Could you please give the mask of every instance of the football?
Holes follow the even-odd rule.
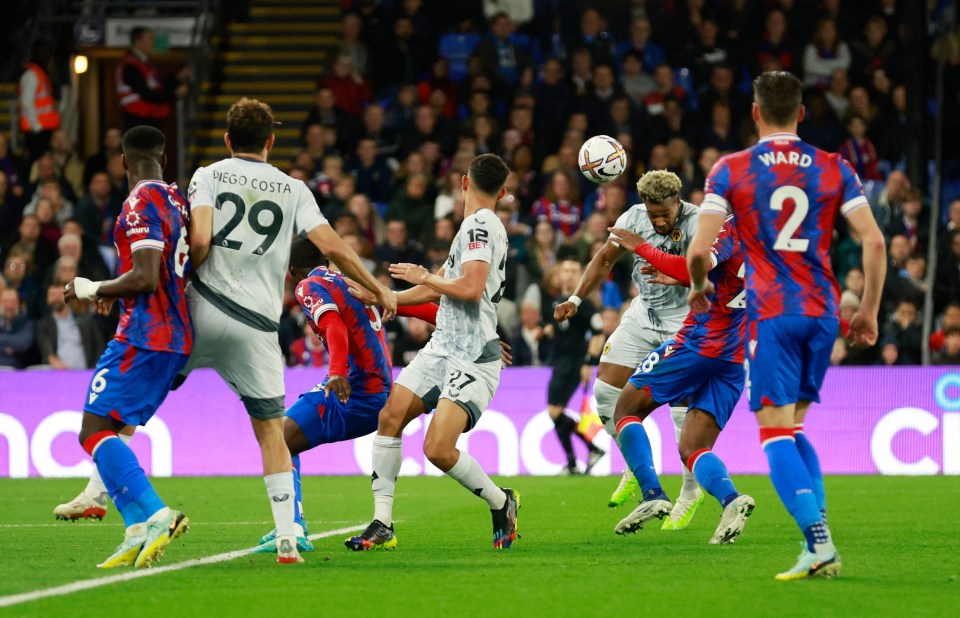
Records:
[[[615,139],[606,135],[597,135],[587,140],[580,148],[578,159],[581,172],[589,181],[596,183],[606,183],[614,180],[622,174],[626,166],[626,154],[622,145]]]

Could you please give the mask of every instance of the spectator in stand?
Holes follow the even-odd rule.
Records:
[[[739,135],[732,125],[731,110],[728,104],[717,100],[712,106],[710,123],[703,131],[698,145],[700,149],[714,148],[723,153],[730,153],[740,149]]]
[[[68,133],[63,129],[57,129],[51,134],[49,150],[46,154],[50,157],[54,166],[56,176],[68,183],[73,196],[82,195],[83,191],[83,163],[73,150]],[[31,183],[36,182],[39,177],[38,162],[34,162],[31,168],[29,177]]]
[[[399,138],[395,130],[385,127],[385,111],[382,105],[372,102],[364,111],[362,125],[360,133],[360,139],[374,139],[378,156],[385,157],[396,157],[399,151]]]
[[[39,214],[39,202],[46,200],[52,208],[52,216],[56,225],[62,225],[68,220],[74,217],[74,205],[72,201],[64,197],[61,183],[55,179],[42,180],[31,201],[24,209],[24,215],[31,214]],[[41,214],[41,223],[48,223]]]
[[[426,344],[430,337],[431,331],[430,325],[426,322],[417,318],[410,318],[406,320],[406,327],[403,332],[397,339],[393,349],[392,362],[395,367],[402,367],[408,365],[416,356],[419,350]]]
[[[134,27],[130,33],[130,47],[121,62],[116,74],[116,88],[124,120],[124,125],[128,129],[138,125],[148,125],[162,130],[164,122],[171,114],[173,100],[186,96],[189,89],[188,84],[192,74],[187,66],[183,68],[172,78],[163,81],[149,58],[155,48],[155,36],[153,31],[144,27]]]
[[[339,55],[349,57],[351,62],[351,72],[360,75],[366,75],[368,63],[368,52],[367,45],[360,39],[363,25],[362,20],[356,13],[345,13],[342,19],[342,36],[339,46]]]
[[[301,126],[301,138],[302,140],[308,128],[314,124],[335,127],[337,136],[337,148],[346,152],[352,152],[356,130],[356,120],[336,105],[336,98],[333,90],[329,87],[321,86],[317,91],[314,104],[309,111]]]
[[[698,96],[698,103],[701,110],[710,111],[714,103],[720,102],[727,104],[730,108],[733,127],[736,127],[742,119],[747,118],[750,112],[752,102],[750,98],[738,91],[735,87],[735,75],[733,67],[728,64],[720,64],[713,67],[709,77],[709,86],[700,89]]]
[[[851,89],[849,94],[850,104],[847,111],[847,117],[854,115],[858,115],[866,121],[868,128],[868,133],[873,126],[873,122],[879,112],[877,106],[871,101],[869,93],[865,88],[857,86]]]
[[[373,97],[372,89],[360,73],[354,70],[350,55],[338,55],[334,60],[327,75],[321,78],[318,84],[320,88],[328,88],[333,92],[337,107],[351,116],[358,118],[362,114],[363,106],[370,102]]]
[[[612,65],[616,57],[616,42],[612,34],[607,31],[607,22],[597,9],[589,7],[583,11],[580,21],[579,33],[567,42],[567,55],[572,57],[576,49],[586,49],[589,53],[593,65],[602,64]]]
[[[541,312],[538,306],[532,303],[523,303],[520,307],[520,322],[521,326],[519,336],[512,342],[514,361],[514,366],[540,366],[545,364],[550,352],[549,340],[543,343],[543,333]]]
[[[42,40],[36,40],[33,44],[31,56],[19,80],[19,93],[18,97],[20,121],[20,129],[24,135],[28,159],[27,163],[31,164],[49,149],[49,144],[53,131],[59,128],[61,120],[58,112],[52,84],[48,74],[48,68],[53,56],[50,44]]]
[[[58,241],[59,258],[68,257],[76,261],[80,275],[92,280],[103,280],[109,278],[109,273],[98,251],[84,252],[82,237],[73,233],[64,233]]]
[[[824,93],[818,89],[807,89],[804,95],[806,113],[804,118],[798,126],[798,135],[804,140],[821,149],[831,152],[837,152],[846,137],[846,132],[829,105]]]
[[[706,83],[714,68],[729,61],[729,55],[725,44],[720,39],[719,25],[712,19],[703,19],[697,27],[697,40],[690,46],[688,63],[692,66],[693,78],[696,83]]]
[[[111,190],[109,177],[105,171],[99,171],[92,174],[88,187],[88,192],[78,203],[75,210],[75,217],[82,224],[85,235],[95,240],[100,244],[113,246],[113,231],[116,218],[120,212],[111,201]]]
[[[123,203],[129,194],[129,186],[122,154],[118,153],[110,156],[107,165],[107,173],[110,180],[112,209],[119,212]]]
[[[42,235],[42,227],[37,215],[25,215],[18,226],[17,231],[4,239],[2,245],[4,254],[8,257],[12,253],[15,246],[21,251],[26,253],[30,256],[30,260],[38,272],[44,273],[52,266],[57,256],[56,246]]]
[[[892,316],[891,320],[884,328],[884,336],[895,341],[898,349],[899,364],[917,365],[921,363],[922,330],[918,320],[918,312],[917,305],[911,300],[902,300],[897,303],[896,309]]]
[[[378,41],[380,45],[370,66],[373,86],[378,93],[395,91],[394,89],[401,85],[415,82],[417,77],[433,54],[414,38],[413,22],[408,18],[400,17],[393,23],[393,36],[386,36]]]
[[[909,291],[909,285],[906,280],[909,276],[906,270],[906,263],[911,253],[910,243],[906,236],[897,235],[890,238],[888,246],[888,264],[884,290],[882,295],[884,308],[887,312],[892,312],[898,299],[906,296]]]
[[[534,4],[534,0],[483,0],[483,14],[488,20],[501,13],[505,13],[516,26],[523,26],[535,18]]]
[[[413,174],[408,177],[402,190],[396,193],[390,203],[386,213],[386,221],[400,220],[405,222],[409,236],[424,245],[429,242],[433,227],[433,221],[434,205],[427,195],[429,183],[429,178],[424,174]]]
[[[426,142],[437,142],[441,153],[445,155],[451,155],[455,147],[455,136],[451,128],[444,120],[439,118],[435,110],[428,105],[420,105],[415,114],[413,127],[401,139],[400,155],[404,156],[419,149]]]
[[[327,360],[327,355],[323,344],[309,323],[304,323],[302,331],[303,336],[295,340],[290,344],[287,362],[288,367],[309,367],[314,368],[325,367]]]
[[[895,366],[903,364],[900,359],[899,347],[895,338],[890,337],[886,337],[877,344],[880,349],[880,357],[876,364],[884,366]]]
[[[840,147],[840,153],[851,165],[862,180],[883,180],[878,164],[879,163],[875,146],[867,136],[867,124],[864,118],[856,114],[848,115],[846,126],[849,136]]]
[[[34,342],[34,323],[22,309],[19,294],[14,286],[0,292],[0,366],[22,368],[26,366],[29,354]]]
[[[960,303],[955,302],[947,305],[940,320],[941,324],[939,329],[930,335],[929,344],[931,351],[936,352],[940,351],[943,346],[945,339],[947,330],[952,329],[960,328]]]
[[[625,92],[630,98],[634,106],[638,107],[642,106],[644,98],[656,89],[656,85],[652,77],[644,71],[641,57],[636,51],[628,51],[623,57],[621,63],[621,77],[620,82]]]
[[[534,202],[531,213],[534,221],[546,221],[559,231],[564,238],[570,238],[577,230],[581,222],[582,206],[578,187],[569,174],[563,171],[555,171],[550,176],[542,197]]]
[[[932,356],[932,364],[937,365],[951,365],[955,366],[960,365],[960,327],[954,326],[944,331],[944,343],[941,349]]]
[[[935,308],[945,307],[948,303],[960,301],[960,231],[953,231],[950,236],[948,251],[940,255],[935,281]]]
[[[918,189],[910,189],[903,198],[900,210],[902,216],[892,220],[886,229],[888,236],[902,235],[908,238],[912,252],[924,252],[928,245],[929,227],[923,214],[923,195]]]
[[[6,233],[6,231],[15,229],[19,224],[22,218],[23,202],[13,193],[7,173],[0,168],[0,233]]]
[[[824,94],[829,105],[837,119],[842,119],[847,118],[847,112],[850,102],[847,94],[850,86],[847,70],[840,68],[835,68],[831,74],[829,85]]]
[[[584,48],[579,48],[574,51],[570,67],[570,80],[573,86],[575,98],[578,98],[586,95],[592,82],[593,77],[592,72],[593,62],[589,51]]]
[[[310,160],[310,171],[311,175],[314,170],[322,169],[323,162],[328,153],[327,153],[324,141],[324,131],[323,126],[317,123],[307,126],[303,136],[303,147],[295,156],[295,160],[302,155],[306,155]]]
[[[643,73],[649,75],[653,73],[658,66],[666,62],[666,55],[663,49],[651,40],[651,23],[647,17],[638,17],[631,20],[629,34],[627,39],[619,43],[617,57],[621,63],[625,63],[626,57],[631,55],[640,62]]]
[[[851,75],[854,82],[859,85],[866,85],[872,72],[877,69],[889,70],[895,66],[894,58],[897,52],[896,44],[887,35],[888,31],[886,21],[880,15],[873,15],[868,18],[863,31],[863,36],[852,43]]]
[[[826,87],[829,83],[829,79],[834,69],[841,68],[848,71],[851,63],[851,53],[847,44],[840,39],[835,20],[827,18],[820,20],[817,24],[813,39],[805,48],[803,58],[804,82],[805,86],[813,86]]]
[[[889,174],[885,185],[870,182],[864,183],[864,192],[867,197],[876,220],[881,229],[885,229],[894,218],[901,215],[901,205],[911,188],[911,184],[909,179],[903,171],[895,170]]]
[[[681,137],[674,137],[669,140],[667,144],[667,169],[677,174],[680,178],[684,188],[684,197],[688,196],[690,191],[693,187],[692,182],[696,172],[696,167],[691,158],[691,150],[687,141]]]
[[[52,202],[49,198],[41,197],[36,201],[34,211],[28,214],[36,214],[38,220],[41,228],[40,234],[50,242],[56,244],[63,233],[61,225],[56,218],[56,212]]]
[[[534,64],[528,51],[511,40],[515,27],[506,13],[499,13],[492,18],[489,35],[476,46],[474,53],[479,59],[484,73],[494,82],[495,90],[506,94],[521,83],[530,83]]]
[[[764,29],[757,47],[756,68],[763,71],[773,62],[782,70],[790,71],[794,69],[795,49],[787,30],[787,23],[785,15],[780,9],[773,9],[767,15],[764,25]]]
[[[891,105],[877,122],[883,131],[878,140],[877,146],[879,158],[897,167],[905,162],[905,155],[907,139],[906,88],[901,84],[891,87]]]
[[[19,245],[14,245],[10,250],[4,264],[3,277],[5,281],[6,288],[17,291],[19,300],[23,305],[29,315],[36,316],[40,314],[41,306],[38,296],[37,276],[44,273],[36,273],[31,255],[26,247]]]
[[[616,80],[613,67],[607,64],[599,64],[594,67],[592,87],[587,95],[581,100],[581,110],[587,114],[590,133],[598,133],[610,124],[611,120],[610,109],[611,104],[614,100],[625,96],[622,88]]]
[[[376,155],[376,143],[371,139],[361,139],[358,144],[356,152],[356,160],[351,170],[356,179],[356,191],[365,194],[374,202],[385,202],[389,200],[392,193],[390,185],[392,172],[384,160]]]
[[[541,220],[535,224],[533,236],[527,242],[525,267],[530,281],[539,282],[543,279],[545,274],[557,264],[557,249],[560,243],[556,229],[549,221]]]
[[[386,126],[401,136],[413,127],[415,114],[419,104],[417,86],[410,84],[401,86],[396,96],[388,103],[385,111],[386,115]],[[471,101],[474,96],[471,92]]]
[[[71,202],[75,201],[76,197],[73,192],[72,185],[60,175],[55,163],[49,152],[43,154],[35,163],[35,174],[26,193],[31,201],[36,199],[41,185],[47,182],[54,182],[60,185],[60,192],[67,200]]]
[[[585,264],[589,261],[590,251],[594,244],[599,241],[606,241],[608,234],[607,229],[611,224],[608,220],[606,213],[602,211],[594,211],[589,215],[572,240],[571,244],[576,256],[576,260],[581,264]]]
[[[496,153],[501,151],[496,123],[490,116],[485,115],[481,115],[473,118],[470,129],[477,146],[476,150],[478,154]]]
[[[101,149],[96,153],[87,158],[84,164],[83,179],[84,186],[89,186],[90,181],[96,172],[107,172],[107,164],[111,157],[115,155],[121,154],[122,133],[120,129],[116,127],[110,127],[104,133],[102,141]]]
[[[64,286],[62,282],[55,281],[47,287],[46,300],[50,312],[36,323],[36,341],[42,363],[47,364],[54,369],[93,369],[97,361],[105,346],[104,338],[90,313],[75,314],[71,308],[65,303],[63,294]]]
[[[402,220],[387,221],[385,235],[385,241],[376,248],[375,258],[379,265],[386,267],[394,263],[409,263],[425,265],[424,253],[422,247],[409,236],[406,223]],[[410,287],[403,282],[397,282],[398,287]]]
[[[665,101],[668,97],[672,97],[685,104],[686,102],[686,92],[679,86],[675,84],[673,70],[669,65],[663,64],[656,68],[654,75],[656,90],[647,95],[643,101],[643,106],[647,114],[651,116],[656,116],[664,113],[664,105]]]
[[[10,151],[7,134],[0,132],[0,171],[6,174],[9,184],[9,189],[12,195],[20,201],[24,198],[26,181],[25,172],[26,164],[20,157]]]
[[[360,234],[363,238],[371,247],[375,247],[382,242],[386,228],[379,214],[367,196],[359,193],[351,197],[347,204],[347,211],[357,218],[357,223],[360,229]]]
[[[944,230],[945,233],[940,236],[940,247],[941,252],[947,245],[953,233],[960,231],[960,197],[951,202],[947,210],[947,221]]]

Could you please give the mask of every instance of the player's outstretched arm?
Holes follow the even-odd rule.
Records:
[[[94,281],[81,277],[77,277],[65,286],[65,300],[69,302],[75,299],[110,298],[125,298],[154,292],[158,284],[161,265],[162,249],[157,249],[150,247],[144,247],[132,253],[133,267],[115,279],[106,281]]]
[[[864,291],[860,308],[851,320],[848,337],[852,344],[860,346],[875,345],[878,335],[877,317],[887,268],[885,239],[869,207],[860,207],[847,214],[847,221],[862,241],[862,247],[864,278]]]
[[[692,289],[688,295],[688,302],[692,311],[696,313],[706,312],[709,308],[709,302],[706,297],[713,292],[712,285],[706,277],[712,266],[711,257],[711,249],[717,239],[727,215],[709,211],[701,211],[698,218],[696,231],[687,252],[687,264]]]
[[[572,295],[578,299],[590,295],[602,282],[606,280],[615,263],[625,251],[612,240],[608,240],[587,265],[583,274]],[[555,310],[554,317],[559,323],[569,319],[577,313],[578,303],[569,300],[559,304]]]
[[[212,204],[208,206],[202,205],[192,205],[190,216],[190,259],[193,269],[199,268],[208,257],[212,242],[214,210]]]
[[[434,275],[422,266],[407,263],[390,265],[390,272],[393,277],[417,285],[427,286],[440,294],[458,300],[472,302],[479,302],[483,295],[490,266],[487,262],[480,260],[473,260],[463,264],[463,275],[453,279],[446,279],[439,275]]]
[[[339,236],[329,224],[322,224],[312,229],[308,234],[308,238],[347,275],[355,281],[375,294],[378,303],[384,309],[383,320],[387,321],[395,317],[397,304],[395,295],[378,281],[363,265],[359,257]]]
[[[329,365],[328,376],[324,390],[327,395],[332,391],[342,403],[346,403],[351,394],[351,387],[347,379],[348,369],[349,339],[346,325],[338,311],[327,311],[319,317],[316,323],[319,335],[326,344],[329,355]]]

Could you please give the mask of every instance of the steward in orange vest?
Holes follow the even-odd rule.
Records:
[[[31,60],[27,63],[19,81],[19,100],[20,128],[24,135],[29,158],[28,165],[48,150],[51,135],[60,125],[60,118],[53,95],[53,88],[46,69],[51,59],[52,55],[49,45],[44,41],[37,41],[34,46]]]

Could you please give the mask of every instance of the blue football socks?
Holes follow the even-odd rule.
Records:
[[[643,501],[658,499],[669,499],[664,493],[660,485],[653,461],[652,450],[648,437],[640,419],[636,417],[628,417],[621,420],[618,424],[618,437],[621,451],[629,467],[634,474],[642,491],[642,497]]]
[[[702,449],[692,454],[687,463],[688,468],[693,472],[698,482],[708,493],[719,501],[724,508],[736,498],[739,494],[731,479],[723,461],[709,449]]]
[[[95,451],[94,460],[113,501],[120,512],[127,526],[144,522],[152,515],[165,506],[147,478],[132,450],[120,439],[107,438],[101,441]]]

